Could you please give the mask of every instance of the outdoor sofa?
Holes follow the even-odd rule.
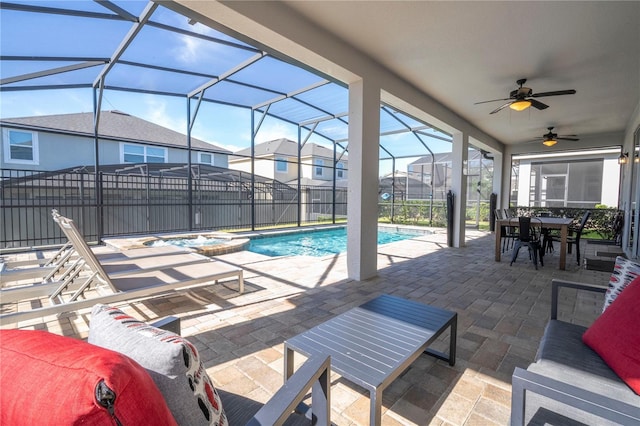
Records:
[[[512,402],[511,425],[636,425],[640,424],[640,283],[640,265],[619,256],[608,287],[553,279],[551,317],[539,346],[535,361],[527,369],[515,368],[512,378]],[[605,302],[602,313],[589,328],[558,319],[559,291],[563,288],[605,293]]]
[[[285,425],[312,424],[328,426],[330,422],[330,357],[312,357],[307,359],[265,405],[246,397],[215,389],[193,344],[181,336],[179,319],[171,317],[151,326],[107,305],[95,305],[92,311],[88,342],[43,331],[11,329],[0,330],[0,369],[2,380],[0,392],[0,424],[28,424],[49,425],[74,424],[152,425],[156,426],[171,425]],[[313,403],[313,411],[302,402],[310,395]]]

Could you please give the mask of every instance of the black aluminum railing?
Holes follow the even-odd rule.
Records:
[[[51,218],[51,209],[57,209],[63,215],[74,219],[87,241],[97,241],[105,237],[141,234],[204,230],[232,230],[308,224],[346,218],[346,190],[323,187],[285,185],[276,181],[266,181],[251,183],[230,180],[220,181],[196,178],[192,179],[191,209],[187,181],[184,177],[165,177],[110,173],[99,173],[97,186],[94,173],[80,169],[58,172],[43,172],[24,170],[2,170],[0,194],[0,249],[6,250],[60,244],[66,241]],[[97,203],[96,188],[100,190],[102,203]]]

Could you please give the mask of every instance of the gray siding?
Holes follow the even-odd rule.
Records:
[[[84,165],[94,165],[95,161],[94,139],[89,137],[39,131],[32,133],[37,133],[39,152],[39,164],[24,164],[5,161],[4,152],[4,132],[2,132],[3,153],[1,159],[1,168],[18,170],[25,169],[43,171],[52,171]],[[99,139],[99,158],[100,164],[121,164],[120,148],[121,141]],[[167,148],[167,162],[176,163],[187,163],[187,149],[176,148]],[[228,154],[212,154],[215,166],[228,168]],[[198,153],[193,151],[191,157],[193,163],[198,163]],[[151,145],[137,142],[124,142],[141,145]],[[2,129],[13,129],[11,126],[2,127]],[[15,130],[28,132],[30,130],[20,129]]]

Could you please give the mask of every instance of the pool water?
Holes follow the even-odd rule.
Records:
[[[346,228],[339,228],[327,230],[296,233],[284,235],[255,238],[251,239],[248,250],[254,252],[273,257],[278,256],[301,255],[321,257],[322,256],[339,254],[346,251],[347,245],[347,237]],[[378,244],[384,244],[414,238],[418,234],[393,232],[385,231],[378,231]]]

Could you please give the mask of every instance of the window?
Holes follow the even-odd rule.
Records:
[[[162,148],[149,147],[145,147],[147,152],[147,157],[146,159],[148,163],[164,163],[165,161],[165,156],[166,150]]]
[[[337,168],[336,175],[338,179],[340,179],[344,178],[344,163],[340,162],[337,163]]]
[[[4,134],[4,151],[5,161],[8,163],[35,164],[39,164],[39,157],[37,133],[33,132],[9,129],[5,129]]]
[[[213,165],[213,154],[208,153],[204,153],[200,152],[199,154],[198,152],[199,158],[199,163],[204,164]]]
[[[277,158],[276,159],[276,171],[279,172],[287,172],[288,168],[288,163],[286,159],[287,158],[279,157]]]
[[[122,144],[122,162],[127,163],[165,163],[167,159],[167,150],[164,148],[153,147],[142,145],[126,144]]]
[[[315,167],[314,168],[314,176],[318,177],[322,177],[323,175],[323,169],[324,161],[321,159],[318,159],[314,160],[314,162]]]

